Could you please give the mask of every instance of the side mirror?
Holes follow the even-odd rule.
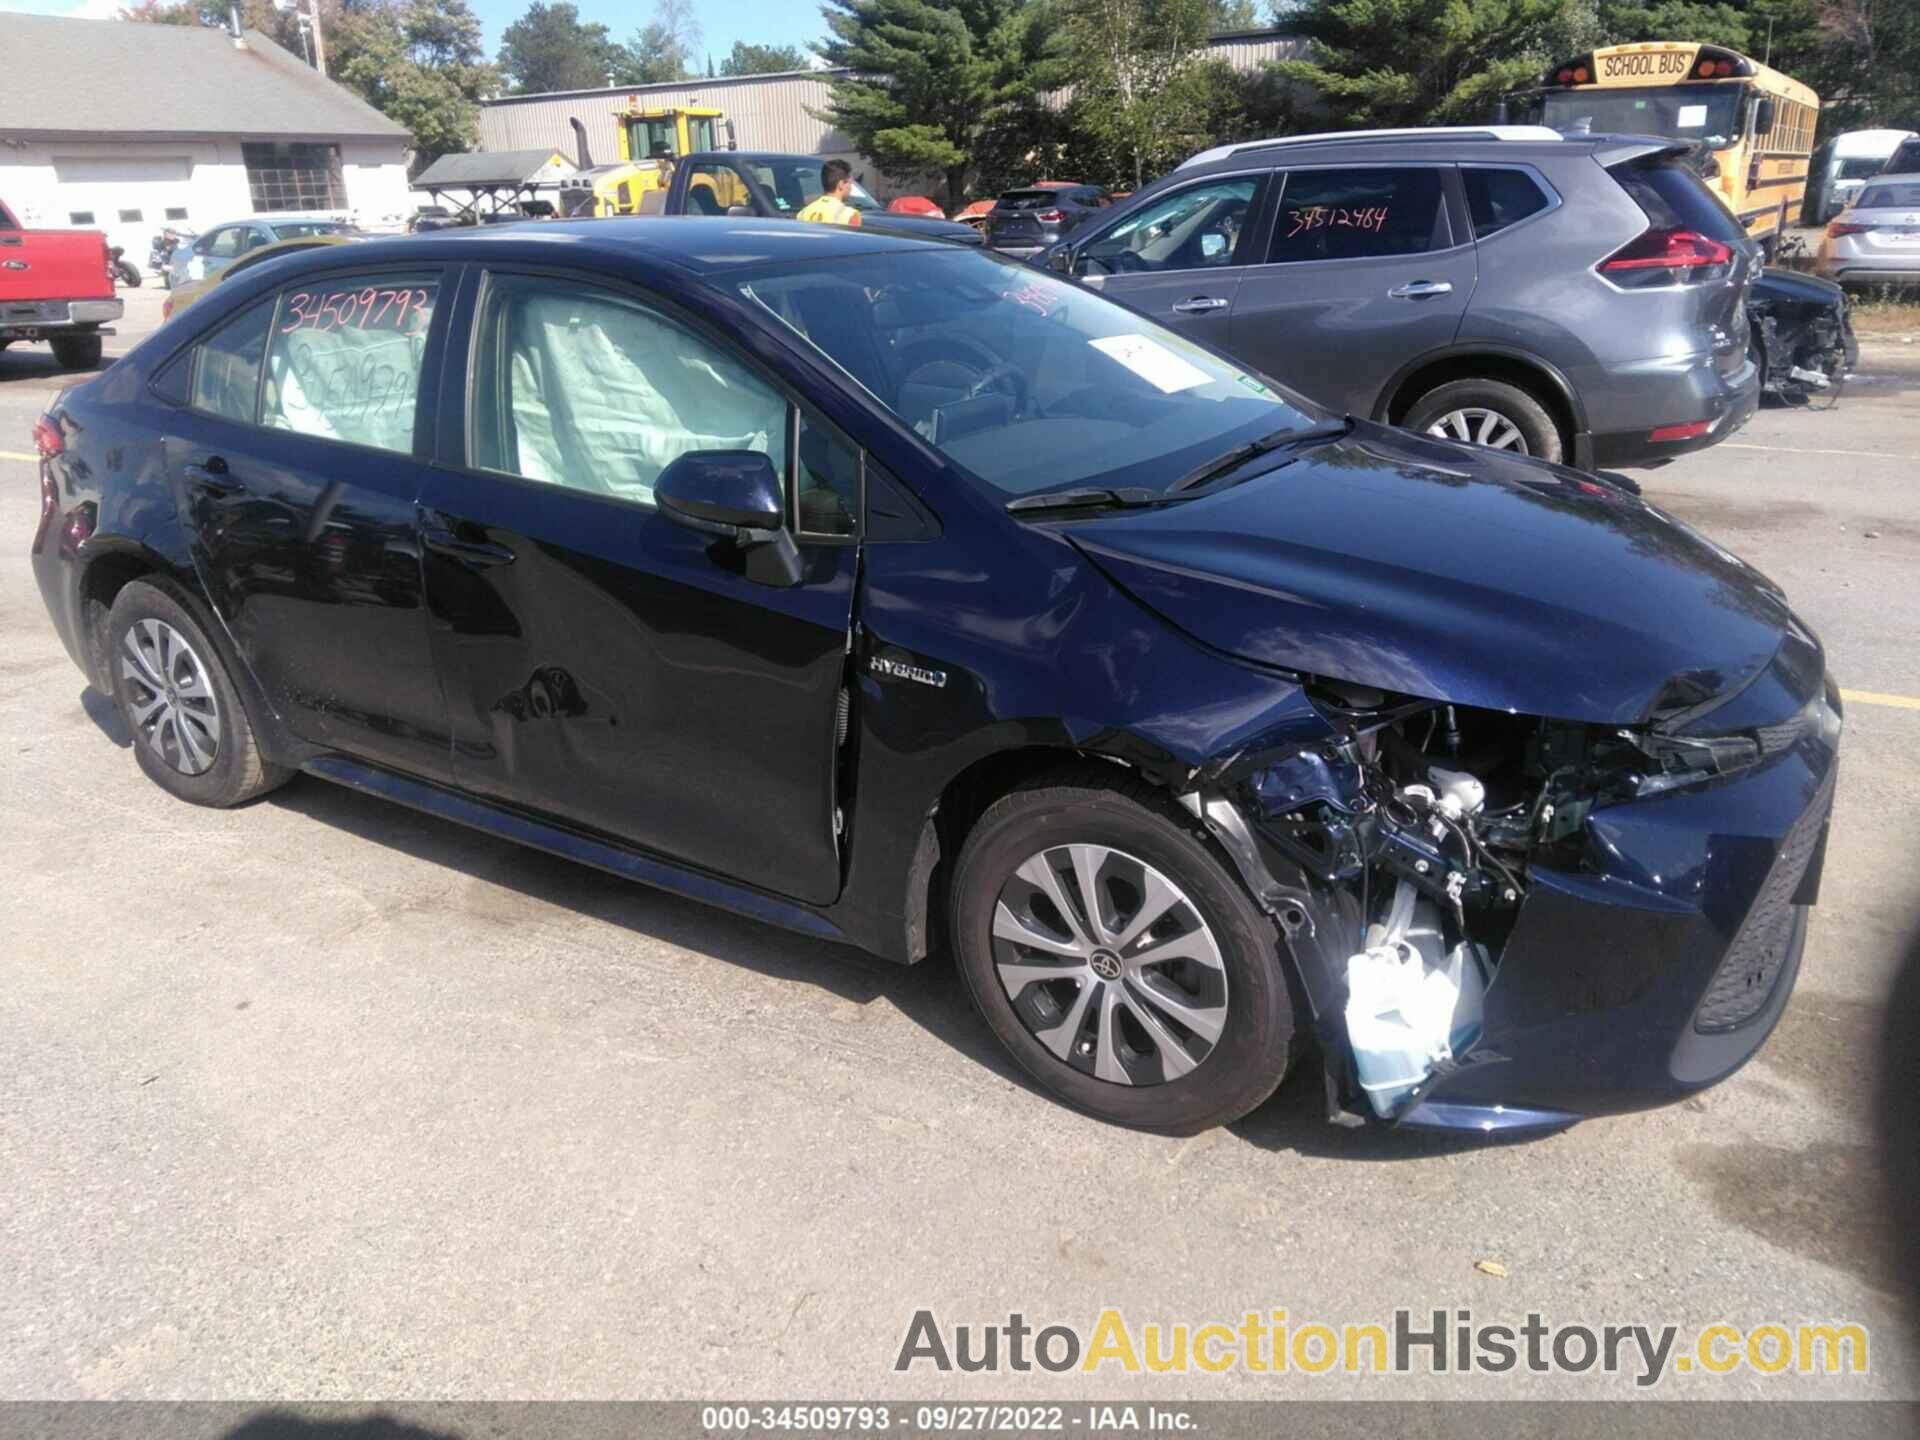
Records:
[[[800,555],[786,526],[782,483],[768,456],[759,451],[711,450],[683,453],[659,473],[653,496],[663,516],[685,527],[712,536],[745,553],[744,574],[761,583],[790,586],[801,579]]]
[[[1777,116],[1777,103],[1773,97],[1761,97],[1756,104],[1754,115],[1754,130],[1756,135],[1766,135],[1773,129]]]
[[[1047,268],[1052,271],[1064,274],[1071,274],[1073,267],[1073,255],[1071,246],[1059,246],[1048,253],[1047,260]]]

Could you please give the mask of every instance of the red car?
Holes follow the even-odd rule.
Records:
[[[922,216],[943,220],[947,218],[942,209],[927,197],[914,195],[896,197],[888,203],[887,209],[890,213]]]
[[[115,295],[112,257],[102,232],[28,230],[19,225],[4,203],[0,203],[0,350],[17,340],[48,341],[61,367],[84,370],[100,363],[104,325],[122,316],[123,304]]]

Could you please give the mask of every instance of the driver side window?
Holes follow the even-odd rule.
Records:
[[[1177,190],[1134,212],[1082,249],[1076,269],[1077,273],[1099,275],[1215,268],[1233,264],[1241,247],[1243,234],[1253,218],[1260,177],[1243,175],[1217,179]]]
[[[473,381],[471,456],[476,466],[593,494],[651,506],[657,476],[679,454],[702,450],[749,450],[767,453],[777,472],[786,474],[788,425],[786,398],[718,347],[634,300],[562,280],[497,276],[490,278]]]

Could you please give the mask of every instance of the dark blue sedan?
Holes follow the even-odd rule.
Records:
[[[63,393],[36,426],[44,507],[32,562],[53,621],[85,676],[119,705],[144,772],[183,801],[234,806],[306,772],[901,963],[950,954],[989,1024],[1039,1084],[1097,1117],[1177,1133],[1228,1121],[1263,1101],[1302,1052],[1321,1056],[1336,1118],[1470,1128],[1540,1127],[1673,1099],[1727,1076],[1763,1043],[1791,992],[1820,875],[1840,720],[1820,646],[1764,576],[1617,486],[1560,467],[1339,417],[1073,283],[972,250],[838,228],[723,219],[583,222],[419,237],[294,254],[223,285],[103,374]]]

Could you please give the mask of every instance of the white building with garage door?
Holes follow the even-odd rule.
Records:
[[[415,206],[406,175],[411,138],[404,128],[253,30],[238,39],[222,29],[0,13],[0,197],[29,228],[99,228],[137,264],[145,265],[152,234],[170,223],[197,231],[257,213],[291,210],[349,212],[369,228],[399,225]]]

